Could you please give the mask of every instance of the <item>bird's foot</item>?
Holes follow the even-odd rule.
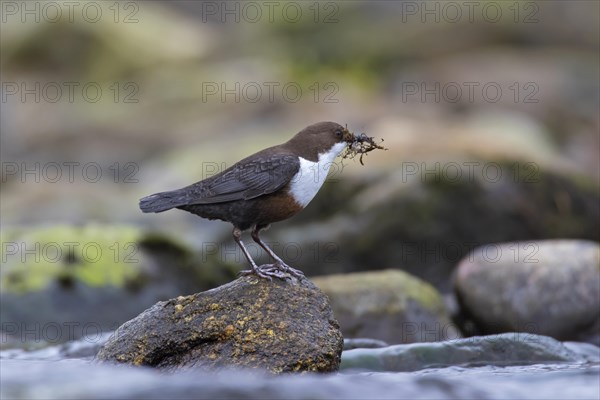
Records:
[[[294,268],[293,268],[281,261],[277,261],[274,265],[278,265],[280,269],[286,273],[298,279],[302,279],[306,277],[305,276],[303,272]]]
[[[285,280],[291,279],[293,277],[299,279],[304,278],[304,274],[300,271],[291,267],[286,264],[282,262],[277,262],[272,264],[266,264],[258,266],[254,266],[249,270],[244,270],[239,273],[242,277],[243,276],[254,274],[260,277],[267,279],[272,280],[273,277]]]
[[[242,276],[252,275],[253,274],[265,279],[272,280],[273,277],[285,280],[290,276],[287,274],[277,266],[274,264],[266,264],[259,266],[252,266],[252,269],[248,270],[244,270],[240,271],[239,275]]]

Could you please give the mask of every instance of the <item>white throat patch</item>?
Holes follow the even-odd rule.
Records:
[[[300,157],[300,168],[296,175],[292,179],[290,187],[290,192],[297,203],[304,207],[312,200],[323,184],[328,174],[330,168],[334,160],[338,155],[348,144],[343,142],[337,143],[327,152],[318,154],[318,162],[313,162]]]

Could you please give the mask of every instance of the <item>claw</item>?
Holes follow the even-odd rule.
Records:
[[[303,272],[294,268],[291,267],[283,262],[276,262],[276,263],[280,268],[282,270],[290,275],[291,275],[299,279],[305,278],[305,276]]]
[[[258,268],[253,268],[249,270],[243,270],[239,272],[239,275],[242,276],[253,275],[253,274],[258,276],[259,277],[267,279],[271,281],[272,281],[272,275],[263,271],[260,267],[256,267]]]
[[[272,278],[278,278],[284,280],[291,280],[293,276],[295,278],[300,279],[304,278],[304,274],[300,271],[290,267],[284,263],[277,262],[273,264],[266,264],[247,270],[240,271],[239,276],[245,276],[253,274],[266,279],[272,280]]]

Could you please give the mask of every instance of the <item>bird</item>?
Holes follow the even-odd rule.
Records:
[[[272,224],[292,217],[306,207],[315,196],[324,183],[330,167],[336,158],[347,146],[355,141],[355,135],[336,122],[318,122],[303,129],[286,142],[254,153],[215,175],[180,189],[153,194],[140,199],[139,207],[145,213],[158,213],[173,209],[180,209],[210,220],[221,220],[233,224],[233,238],[250,264],[251,269],[240,271],[241,275],[253,274],[270,280],[274,278],[287,279],[291,276],[300,279],[305,276],[302,272],[286,264],[260,237],[260,232]],[[242,233],[251,229],[251,238],[275,261],[271,264],[257,265],[242,241]]]

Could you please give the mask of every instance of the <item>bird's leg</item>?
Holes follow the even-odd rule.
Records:
[[[293,268],[288,265],[278,256],[260,239],[259,234],[260,230],[265,226],[260,227],[256,226],[252,229],[251,235],[254,241],[258,244],[268,253],[270,257],[276,261],[275,265],[279,266],[281,270],[297,278],[304,278],[305,276],[303,272],[299,270]]]
[[[241,239],[242,231],[238,228],[234,228],[233,233],[234,239],[241,249],[251,266],[251,270],[244,270],[240,272],[240,275],[256,274],[257,276],[271,280],[275,277],[283,279],[286,277],[282,272],[276,268],[262,268],[256,265],[250,254],[244,245]]]

